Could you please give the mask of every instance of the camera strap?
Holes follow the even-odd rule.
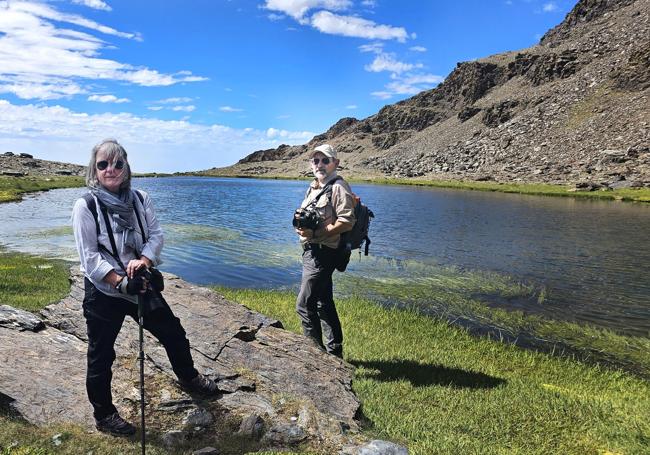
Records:
[[[334,183],[341,178],[340,176],[336,176],[336,177],[327,183],[323,188],[315,197],[305,208],[316,204],[321,196],[326,193],[330,191],[333,186]]]

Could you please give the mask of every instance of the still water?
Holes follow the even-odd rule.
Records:
[[[609,328],[628,335],[650,337],[650,209],[648,205],[423,188],[356,184],[353,189],[377,215],[371,226],[371,256],[359,258],[354,254],[347,272],[336,277],[340,291],[364,291],[363,279],[389,287],[398,284],[407,290],[403,300],[409,300],[408,286],[451,286],[440,277],[454,275],[453,286],[488,305]],[[300,250],[289,219],[303,197],[307,183],[302,181],[202,178],[135,179],[134,186],[150,192],[165,233],[164,263],[161,268],[196,283],[259,288],[295,288],[300,282]],[[0,204],[0,243],[16,250],[77,260],[69,219],[72,205],[86,190],[79,188],[52,191],[28,197],[21,203]],[[522,292],[503,292],[504,285]],[[355,285],[346,287],[345,281],[354,279]]]

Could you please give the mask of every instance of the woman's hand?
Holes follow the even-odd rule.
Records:
[[[148,268],[152,266],[152,262],[147,258],[143,256],[141,259],[134,259],[129,262],[126,268],[127,275],[130,279],[134,278],[137,274],[137,272],[143,269]]]

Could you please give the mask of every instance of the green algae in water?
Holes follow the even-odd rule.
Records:
[[[235,240],[241,238],[241,233],[235,230],[223,227],[218,227],[206,225],[194,224],[164,224],[163,229],[164,233],[172,240],[183,242],[221,242]]]

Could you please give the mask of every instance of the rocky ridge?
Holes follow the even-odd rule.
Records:
[[[67,175],[80,176],[85,175],[86,167],[74,164],[37,159],[31,155],[26,153],[15,154],[11,152],[6,152],[0,155],[0,175],[13,176],[19,177],[32,175],[47,176]]]
[[[355,177],[389,177],[434,179],[491,180],[503,182],[538,182],[606,185],[612,187],[650,186],[650,104],[647,97],[650,84],[650,0],[581,0],[559,25],[545,34],[538,45],[523,50],[495,55],[475,61],[459,63],[440,86],[383,108],[376,114],[365,119],[342,118],[326,132],[299,146],[282,145],[276,149],[257,151],[230,167],[199,172],[205,174],[305,176],[309,174],[306,163],[308,150],[326,141],[338,148],[345,175]]]
[[[217,381],[221,394],[214,398],[195,396],[179,388],[162,346],[145,331],[145,368],[147,427],[156,443],[174,451],[186,450],[196,440],[218,446],[233,435],[251,450],[261,448],[315,447],[335,453],[389,453],[375,451],[363,452],[366,443],[359,435],[360,404],[351,388],[353,366],[323,352],[304,337],[283,330],[281,323],[227,300],[208,289],[192,285],[173,275],[165,274],[166,284],[165,297],[185,327],[197,369]],[[72,288],[69,296],[36,315],[0,305],[0,404],[29,422],[40,425],[52,422],[69,422],[88,427],[92,426],[92,412],[85,393],[85,358],[87,339],[81,304],[83,297],[83,277],[74,266],[71,277]],[[117,340],[113,382],[114,401],[123,416],[138,423],[139,402],[137,350],[138,340],[137,324],[128,318]]]

